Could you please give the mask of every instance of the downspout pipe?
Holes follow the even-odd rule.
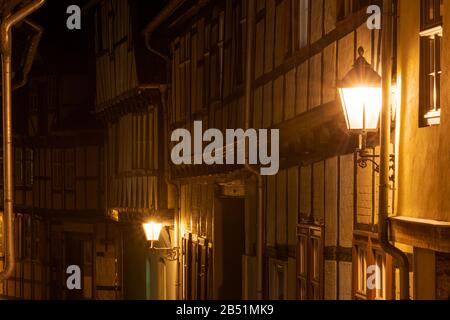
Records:
[[[250,129],[250,124],[251,106],[253,102],[253,83],[254,67],[253,60],[255,48],[255,23],[256,19],[255,14],[255,0],[247,0],[247,23],[245,77],[245,109],[244,120],[245,130]],[[256,292],[258,301],[263,299],[263,290],[264,276],[263,272],[264,258],[264,222],[263,199],[263,190],[264,182],[260,172],[256,170],[246,160],[245,168],[254,175],[257,181],[257,232],[256,247],[257,271],[256,275],[257,279],[256,284]],[[248,145],[246,151],[246,158],[248,161]]]
[[[165,157],[165,181],[167,185],[172,187],[174,191],[174,223],[174,241],[175,247],[180,248],[181,244],[180,240],[182,236],[181,233],[181,219],[179,210],[180,206],[179,201],[179,185],[174,182],[171,177],[170,169],[169,165],[170,157],[169,155],[170,151],[167,143],[166,142],[164,151]],[[165,141],[169,141],[168,138],[169,127],[168,110],[168,90],[167,86],[162,86],[160,90],[161,92],[161,97],[163,112],[164,131]],[[176,299],[180,301],[181,295],[181,269],[179,255],[177,255],[176,276]]]
[[[170,77],[171,57],[164,54],[152,47],[150,39],[153,33],[162,23],[172,15],[175,11],[185,0],[172,0],[145,28],[143,31],[145,45],[147,50],[159,57],[166,63],[166,79],[169,84]],[[175,206],[175,215],[174,219],[175,223],[175,234],[174,241],[177,247],[180,247],[181,231],[181,218],[179,212],[179,186],[173,182],[170,173],[170,169],[168,164],[169,156],[169,150],[166,145],[165,155],[166,159],[165,177],[165,181],[168,186],[172,186],[175,192],[174,196]],[[168,111],[168,96],[169,85],[160,87],[161,98],[163,111],[164,131],[167,139],[168,135],[169,126]],[[179,257],[178,257],[176,269],[176,295],[177,299],[181,299],[181,269]]]
[[[0,282],[9,278],[14,270],[15,264],[14,239],[13,230],[13,207],[14,199],[13,194],[14,190],[13,179],[13,161],[12,120],[12,100],[11,102],[12,90],[11,82],[12,74],[12,31],[12,27],[21,21],[44,4],[46,0],[34,0],[13,14],[6,17],[0,27],[0,46],[2,58],[2,92],[3,114],[3,139],[4,179],[4,215],[6,234],[6,251],[4,268],[0,275]]]
[[[409,262],[405,253],[390,243],[389,238],[388,212],[389,190],[390,143],[391,117],[390,113],[391,101],[392,62],[392,33],[393,13],[392,0],[383,0],[383,45],[382,84],[382,106],[380,130],[380,175],[379,198],[379,240],[383,250],[390,255],[396,260],[400,270],[400,300],[409,300]]]
[[[173,14],[176,10],[185,0],[172,0],[168,5],[164,7],[158,15],[148,23],[143,32],[145,36],[149,35],[155,31],[163,22]]]
[[[169,67],[171,62],[170,58],[166,55],[153,48],[150,43],[151,36],[156,29],[167,19],[173,14],[176,10],[185,0],[172,0],[153,20],[149,22],[145,28],[144,27],[143,34],[145,39],[145,43],[147,50],[158,56],[164,60]]]

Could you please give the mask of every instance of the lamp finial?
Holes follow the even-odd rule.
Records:
[[[363,57],[364,56],[364,52],[365,52],[363,47],[361,45],[358,49],[358,53],[359,57]]]

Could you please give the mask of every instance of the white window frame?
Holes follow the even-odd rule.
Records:
[[[357,293],[359,293],[365,295],[367,294],[367,248],[362,246],[357,246]]]
[[[433,59],[435,61],[434,72],[427,76],[434,76],[435,80],[434,89],[434,101],[433,106],[421,106],[427,109],[433,108],[425,114],[420,116],[424,117],[428,126],[440,125],[440,117],[441,113],[440,106],[437,105],[437,96],[441,92],[437,92],[437,88],[436,71],[437,67],[435,58],[437,54],[435,51]],[[421,40],[424,38],[428,38],[434,40],[436,36],[443,37],[443,29],[442,25],[436,27],[428,29],[423,31],[419,33]],[[442,75],[442,68],[438,73]],[[423,61],[427,64],[428,62]],[[433,47],[436,49],[436,46]],[[425,75],[421,75],[421,77]]]

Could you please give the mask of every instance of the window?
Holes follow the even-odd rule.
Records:
[[[442,24],[442,20],[443,4],[443,0],[421,0],[421,31],[433,28]]]
[[[298,265],[298,299],[303,300],[307,300],[307,270],[306,266],[307,256],[306,250],[307,248],[307,238],[301,235],[299,238],[297,263]]]
[[[367,285],[367,249],[361,246],[358,246],[357,249],[357,292],[365,295],[367,290],[366,291]]]
[[[380,287],[376,288],[375,291],[375,299],[382,300],[386,299],[386,262],[385,255],[381,252],[380,252],[376,250],[374,251],[375,265],[379,271],[379,277],[380,275],[379,283]]]
[[[442,0],[422,0],[420,43],[420,95],[419,118],[419,127],[425,127],[440,124],[440,108],[441,80],[442,70],[441,66],[442,40],[443,35],[441,11]]]
[[[157,169],[157,159],[155,139],[157,132],[157,111],[150,107],[150,108],[139,113],[131,114],[126,121],[131,124],[132,127],[131,138],[132,159],[131,170],[152,170]]]
[[[299,226],[297,265],[297,279],[298,283],[297,288],[297,297],[301,300],[319,300],[323,298],[323,245],[322,230],[320,227],[306,226]]]
[[[389,300],[394,299],[394,286],[395,282],[392,257],[386,254],[381,247],[376,234],[371,233],[365,236],[359,235],[355,235],[355,244],[353,248],[352,258],[353,264],[353,297],[357,300]]]
[[[209,292],[208,291],[208,284],[210,273],[209,263],[210,255],[210,248],[208,240],[204,238],[199,238],[198,250],[198,254],[199,266],[198,273],[197,298],[199,300],[207,300]]]
[[[309,26],[309,0],[294,0],[293,3],[294,20],[293,33],[294,38],[293,40],[294,46],[295,51],[304,47],[308,44]]]
[[[321,271],[320,264],[320,238],[315,237],[311,239],[312,257],[312,274],[311,285],[312,293],[311,295],[314,300],[319,300],[320,298],[320,275]]]

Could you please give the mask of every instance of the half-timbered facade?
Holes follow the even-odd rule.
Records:
[[[91,33],[94,77],[61,59],[35,69],[26,87],[16,93],[15,101],[26,116],[15,119],[14,156],[15,189],[14,228],[17,264],[12,277],[0,284],[1,298],[50,299],[207,299],[390,300],[408,296],[414,299],[449,299],[450,235],[448,190],[447,109],[448,36],[446,30],[450,0],[392,0],[393,32],[388,35],[368,23],[368,6],[391,2],[376,0],[92,0],[86,5],[84,18]],[[279,129],[279,170],[275,175],[258,176],[259,166],[198,163],[204,145],[195,144],[185,156],[195,164],[175,164],[170,150],[178,143],[170,138],[177,129],[187,129],[195,140],[197,120],[201,122],[203,132],[209,129]],[[392,78],[392,107],[391,132],[388,186],[380,180],[380,137],[377,131],[367,133],[363,151],[359,135],[347,129],[337,86],[354,65],[357,57],[361,55],[384,80]],[[74,264],[82,269],[82,290],[66,290],[66,268]],[[159,240],[148,243],[141,224],[151,221],[163,224]],[[390,244],[407,258],[401,264],[384,251]],[[393,53],[382,52],[383,41],[392,37]],[[0,232],[0,270],[4,263],[4,235]],[[387,215],[387,240],[379,237],[385,235],[379,216]],[[378,193],[388,187],[388,212],[384,213],[384,195]],[[387,58],[393,66],[391,74],[381,74]],[[405,270],[410,288],[405,285]]]
[[[251,128],[280,128],[280,148],[281,169],[277,175],[264,178],[264,297],[272,299],[319,299],[390,298],[394,290],[383,281],[382,295],[357,288],[356,270],[362,269],[361,280],[366,278],[366,266],[374,261],[382,267],[383,275],[392,273],[391,263],[377,244],[377,173],[369,166],[363,169],[357,165],[357,139],[346,131],[343,115],[337,95],[336,84],[353,66],[359,46],[364,47],[367,61],[380,72],[380,32],[366,27],[368,1],[302,0],[256,1],[254,45],[252,85]],[[172,166],[172,175],[180,184],[180,235],[182,250],[182,297],[186,299],[217,298],[256,298],[256,182],[242,166],[191,166]],[[204,128],[232,129],[244,127],[245,40],[247,36],[247,1],[206,1],[198,3],[196,9],[176,11],[161,28],[168,28],[171,39],[171,98],[169,110],[170,130],[181,128],[193,129],[193,121],[201,120]],[[240,280],[235,283],[227,274]],[[207,247],[212,249],[209,257]]]
[[[257,0],[254,7],[248,5],[254,1],[172,1],[153,19],[138,14],[149,8],[141,1],[99,1],[95,11],[97,70],[97,114],[107,122],[106,167],[106,208],[111,217],[128,222],[123,257],[125,265],[148,263],[144,272],[157,279],[158,286],[130,278],[130,287],[142,285],[147,297],[158,298],[177,297],[183,299],[251,299],[257,297],[257,205],[258,201],[257,182],[252,172],[239,165],[174,165],[170,160],[170,135],[175,129],[184,128],[194,132],[194,121],[202,121],[203,130],[216,128],[222,131],[245,127],[245,96],[251,94],[250,128],[280,129],[280,170],[276,175],[263,178],[263,269],[264,299],[394,299],[399,297],[399,271],[395,261],[383,251],[378,232],[378,197],[379,175],[376,163],[364,162],[357,151],[359,138],[347,130],[336,86],[353,66],[360,47],[364,49],[364,57],[375,71],[381,74],[381,30],[367,28],[367,6],[382,2],[365,0]],[[413,139],[415,154],[424,155],[433,138],[446,145],[445,134],[441,135],[445,96],[440,89],[444,82],[445,64],[441,58],[445,55],[445,1],[415,1],[415,6],[405,5],[406,1],[392,1],[396,18],[393,28],[394,50],[393,60],[394,98],[391,148],[396,157],[389,194],[389,212],[401,216],[390,219],[390,240],[405,252],[410,262],[411,296],[415,298],[444,296],[448,287],[442,285],[447,266],[446,203],[436,188],[446,186],[429,181],[423,185],[437,197],[429,197],[414,180],[415,165],[434,163],[432,174],[447,171],[425,157],[416,158],[407,148]],[[142,234],[135,223],[164,209],[173,209],[174,221],[164,243],[179,249],[178,267],[169,271],[165,257],[146,260]],[[368,137],[368,151],[379,155],[378,135],[372,132]],[[380,270],[379,287],[368,287],[369,270]],[[430,266],[437,266],[435,282],[426,282],[425,275]],[[431,216],[415,210],[424,203],[433,207]],[[246,61],[248,36],[254,45],[251,61]],[[417,36],[398,38],[401,31],[417,30]],[[255,28],[248,28],[249,10],[254,10]],[[417,100],[420,107],[416,111],[409,102]],[[141,32],[149,21],[153,30]],[[418,127],[412,129],[411,119],[417,119]],[[437,146],[430,154],[439,159]],[[245,82],[250,76],[250,94]],[[404,117],[399,110],[406,110],[408,117]],[[426,238],[427,231],[435,236]]]
[[[95,39],[96,79],[95,113],[105,126],[105,205],[108,216],[122,231],[123,247],[121,258],[123,262],[123,290],[124,298],[133,299],[157,298],[158,292],[163,297],[174,297],[175,282],[166,289],[166,283],[159,275],[166,273],[169,282],[174,269],[159,254],[150,252],[144,236],[142,226],[143,222],[164,212],[173,222],[173,217],[168,209],[168,200],[164,169],[165,151],[163,125],[164,112],[161,97],[166,96],[167,80],[165,61],[160,55],[156,55],[147,48],[141,31],[147,21],[143,18],[150,12],[158,11],[162,4],[152,1],[130,1],[115,0],[94,2],[95,5],[87,9],[91,28]]]
[[[14,159],[15,193],[14,241],[16,252],[16,267],[12,277],[0,285],[0,295],[5,298],[38,299],[113,299],[122,297],[120,260],[119,253],[121,249],[120,230],[108,224],[106,218],[104,172],[104,136],[101,125],[89,114],[89,78],[79,70],[74,72],[61,67],[56,60],[48,64],[45,73],[38,63],[26,86],[15,94],[15,102],[21,116],[15,119]],[[69,265],[79,265],[82,271],[82,291],[69,291],[66,284],[67,275],[66,270]],[[3,249],[0,254],[3,259]]]

